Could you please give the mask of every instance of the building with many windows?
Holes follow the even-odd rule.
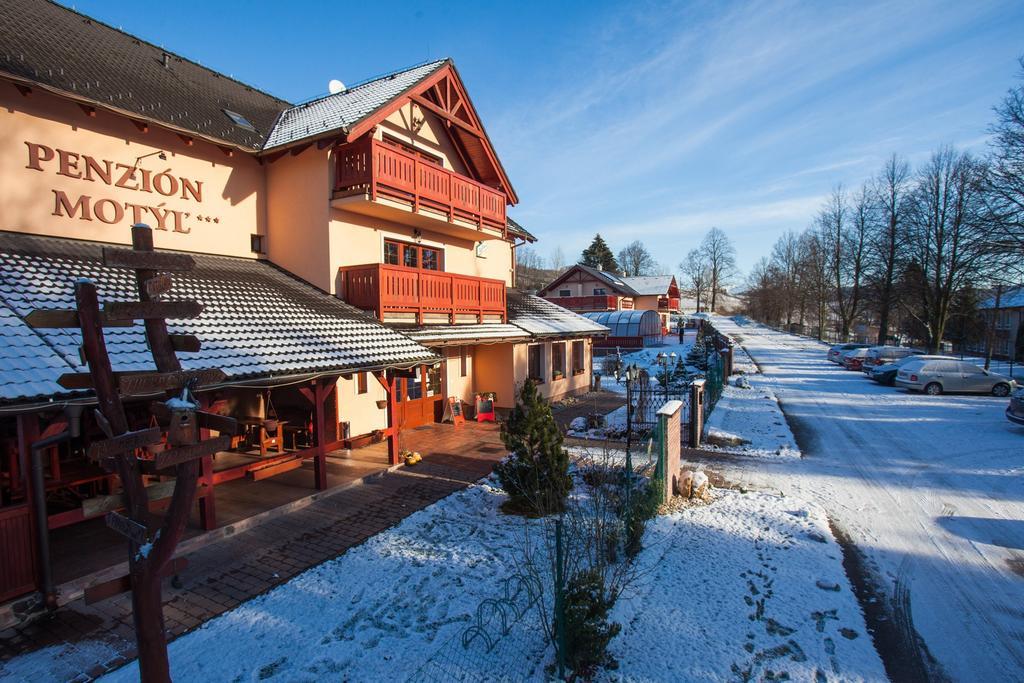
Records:
[[[132,224],[149,224],[156,248],[193,255],[195,271],[173,277],[172,295],[198,299],[206,308],[196,320],[168,321],[173,332],[198,337],[202,348],[181,349],[184,368],[220,367],[227,380],[201,389],[207,406],[246,421],[253,435],[247,446],[205,459],[199,496],[203,527],[215,527],[214,486],[238,479],[265,480],[315,463],[316,487],[326,487],[326,452],[371,441],[388,440],[390,462],[397,462],[400,432],[443,420],[446,405],[457,403],[471,416],[476,394],[494,393],[496,406],[510,408],[520,383],[533,379],[553,399],[589,390],[592,339],[608,330],[545,300],[513,293],[516,245],[535,239],[505,213],[519,200],[454,64],[445,58],[349,86],[309,102],[293,104],[57,4],[40,0],[18,0],[0,5],[0,407],[0,526],[5,544],[0,563],[0,602],[32,587],[37,563],[30,553],[32,523],[58,529],[92,520],[118,501],[117,483],[85,456],[82,444],[52,448],[46,465],[47,520],[33,520],[25,469],[32,441],[63,426],[65,405],[90,405],[91,392],[66,380],[85,371],[76,330],[33,328],[32,310],[73,307],[74,281],[81,276],[97,280],[102,302],[135,298],[134,285],[106,262],[105,247],[130,244]],[[152,369],[144,338],[136,327],[105,332],[115,371],[126,373]],[[97,432],[90,408],[84,415],[85,440]]]

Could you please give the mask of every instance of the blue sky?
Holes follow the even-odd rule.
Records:
[[[721,227],[736,243],[741,269],[750,268],[784,230],[806,228],[835,183],[858,186],[894,151],[918,163],[943,142],[983,151],[993,107],[1018,77],[1017,57],[1024,55],[1024,2],[682,2],[392,2],[198,2],[148,3],[88,0],[75,8],[293,102],[323,94],[331,77],[350,83],[432,58],[453,56],[522,202],[511,213],[542,239],[536,248],[545,256],[559,246],[571,261],[599,230],[616,251],[633,238],[644,241],[659,261],[672,269],[711,226]]]

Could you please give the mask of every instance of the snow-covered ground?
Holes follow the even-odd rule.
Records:
[[[735,460],[722,464],[723,473],[732,480],[777,489],[820,503],[867,556],[868,565],[892,597],[895,615],[909,620],[900,626],[915,628],[945,674],[956,680],[1024,680],[1024,476],[1024,429],[1008,422],[1003,415],[1008,400],[984,396],[926,396],[876,384],[825,360],[825,344],[721,318],[714,324],[740,340],[774,386],[774,390],[801,444],[803,459]]]
[[[452,672],[461,671],[468,680],[547,680],[543,668],[552,658],[532,610],[490,651],[467,657],[459,643],[483,600],[503,597],[505,580],[520,564],[525,525],[540,526],[540,522],[502,514],[500,507],[505,498],[491,477],[413,515],[394,528],[211,621],[169,645],[173,678],[178,681],[457,680]],[[680,680],[764,680],[785,675],[797,681],[884,680],[884,672],[841,564],[841,556],[820,506],[772,494],[713,490],[711,503],[657,518],[648,525],[638,563],[638,581],[618,602],[611,617],[624,625],[611,647],[621,666],[601,675],[606,680],[645,681]],[[87,669],[90,654],[103,645],[88,642],[33,653],[0,666],[0,680],[70,680],[76,665]],[[139,672],[134,662],[106,676],[105,681],[136,681]]]
[[[774,378],[762,375],[741,346],[735,346],[734,351],[734,371],[745,373],[729,378],[718,402],[706,420],[704,430],[706,437],[702,447],[712,450],[762,457],[800,457],[800,452],[776,397]],[[724,438],[737,437],[744,442],[737,445],[715,445],[709,442]]]
[[[644,579],[639,592],[618,602],[611,616],[624,626],[611,648],[620,661],[620,678],[629,681],[742,681],[787,680],[812,682],[831,681],[885,681],[885,672],[865,627],[864,619],[841,565],[841,552],[830,531],[821,507],[771,494],[716,490],[714,503],[661,517],[649,525],[638,560]]]

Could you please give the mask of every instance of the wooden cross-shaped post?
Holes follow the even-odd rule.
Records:
[[[162,608],[161,580],[184,530],[195,495],[203,457],[230,448],[230,435],[238,431],[234,420],[198,410],[198,404],[190,402],[187,388],[180,399],[169,398],[184,387],[221,381],[225,376],[221,370],[182,371],[176,350],[199,351],[198,339],[167,333],[166,317],[195,317],[203,308],[193,301],[160,301],[158,297],[171,289],[173,281],[164,271],[189,271],[195,264],[189,255],[153,252],[152,230],[143,223],[132,226],[133,250],[104,248],[104,265],[132,268],[136,274],[139,302],[108,302],[100,309],[95,283],[83,278],[75,284],[76,311],[35,311],[27,321],[36,327],[79,327],[82,335],[82,354],[89,368],[88,376],[73,374],[60,378],[64,386],[92,386],[98,402],[96,419],[108,438],[92,444],[88,453],[110,471],[116,471],[122,483],[126,514],[110,512],[106,524],[128,538],[133,611],[141,679],[147,683],[170,681]],[[103,336],[103,326],[129,325],[138,319],[144,320],[146,338],[156,366],[157,373],[114,373]],[[135,457],[139,449],[161,442],[163,430],[156,427],[131,431],[121,397],[159,392],[167,392],[169,401],[152,403],[151,410],[159,424],[168,424],[169,450],[157,451],[152,458]],[[142,476],[174,468],[175,485],[169,508],[159,528],[150,518],[147,492]],[[222,436],[199,441],[199,427],[221,431]]]

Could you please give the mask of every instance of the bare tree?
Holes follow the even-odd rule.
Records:
[[[641,241],[635,240],[624,247],[618,254],[618,262],[622,270],[622,275],[628,277],[655,274],[657,267],[656,261]]]
[[[958,152],[951,147],[944,147],[935,153],[919,173],[913,196],[913,209],[909,223],[908,247],[913,261],[909,268],[908,284],[915,300],[911,312],[925,330],[929,350],[934,353],[940,349],[955,296],[964,288],[985,274],[997,258],[988,244],[986,212],[983,193],[984,166],[969,154]]]
[[[710,311],[714,313],[717,303],[717,296],[729,283],[736,272],[735,248],[724,232],[717,227],[713,227],[705,236],[700,247],[701,253],[708,267],[710,275]]]
[[[787,327],[792,324],[794,311],[798,310],[800,263],[799,237],[793,231],[787,231],[774,245],[771,258],[771,265],[777,273],[779,294],[781,298],[780,304]]]
[[[829,274],[833,290],[832,297],[833,308],[838,318],[840,338],[848,340],[852,325],[858,314],[861,304],[861,287],[863,283],[868,208],[865,192],[861,192],[853,208],[850,207],[848,198],[842,186],[837,186],[821,211],[817,221],[822,244],[826,250]]]
[[[701,312],[701,303],[707,301],[711,283],[711,277],[710,268],[700,249],[692,249],[687,255],[683,262],[679,266],[682,276],[682,288],[687,295],[694,297],[696,304],[696,312]]]
[[[1024,56],[1019,61],[1021,68],[1020,77],[1023,82],[1009,91],[1003,101],[996,108],[997,121],[991,128],[994,137],[992,145],[992,160],[985,179],[986,206],[991,216],[991,222],[1000,234],[1003,249],[1016,252],[1019,260],[1024,253]]]
[[[874,183],[874,192],[877,205],[878,219],[869,241],[870,265],[868,270],[876,292],[878,316],[878,344],[885,344],[889,336],[890,322],[896,295],[894,289],[902,267],[906,228],[905,224],[910,188],[910,170],[907,162],[893,154],[888,160]]]
[[[561,246],[556,246],[554,250],[551,253],[549,260],[550,269],[560,274],[567,266],[567,261]]]

